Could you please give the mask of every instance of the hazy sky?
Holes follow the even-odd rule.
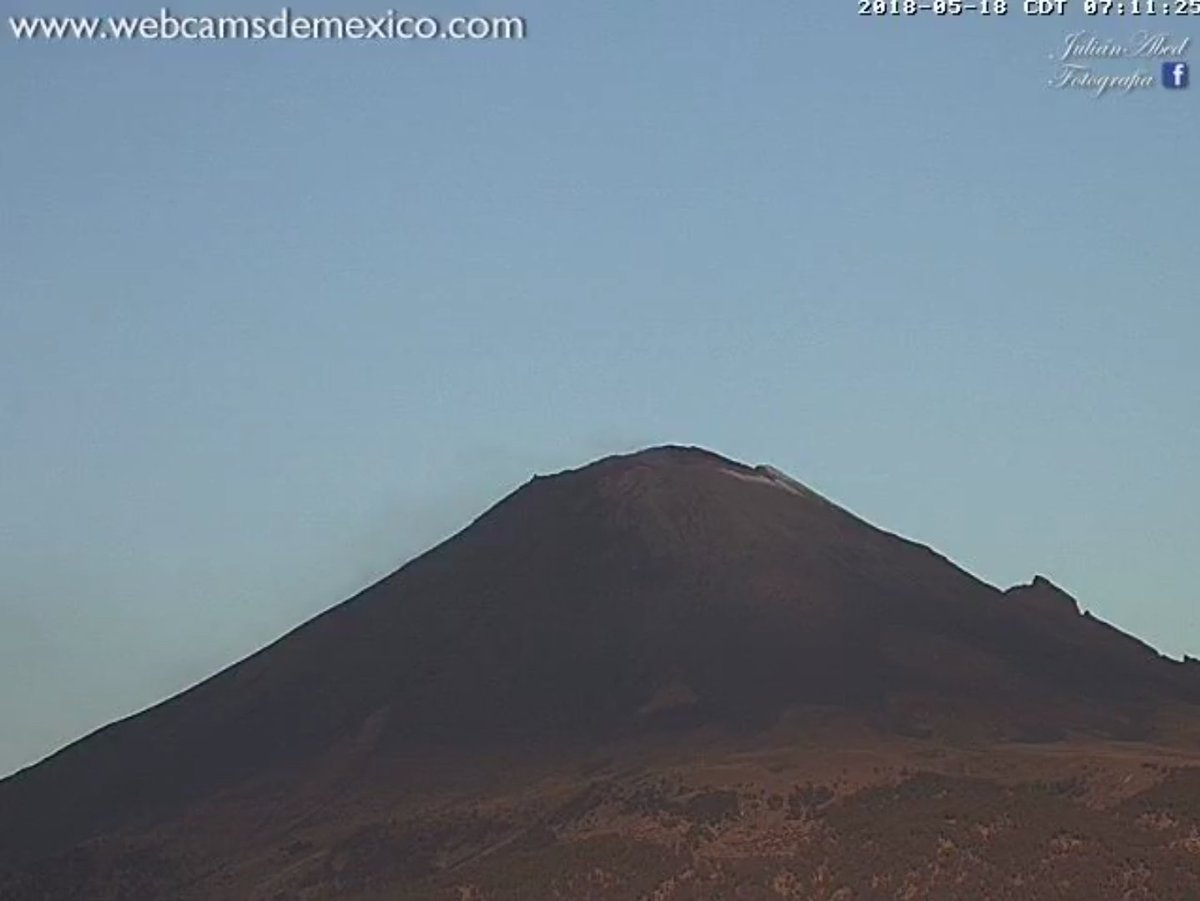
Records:
[[[0,36],[0,702],[0,774],[222,668],[440,540],[527,477],[654,442],[698,443],[751,463],[771,462],[879,524],[934,545],[983,578],[1003,586],[1043,572],[1077,595],[1084,606],[1174,654],[1200,652],[1198,269],[1200,88],[1103,97],[1049,88],[1051,54],[1084,19],[859,18],[853,2],[580,2],[428,0],[414,12],[524,14],[530,37],[522,43],[28,43]],[[0,0],[7,15],[154,13],[158,7],[119,1]],[[180,3],[174,13],[276,13],[262,1]],[[388,5],[328,0],[303,12],[377,14]],[[1137,22],[1091,19],[1097,35],[1127,39]],[[1200,18],[1165,23],[1176,36],[1200,34]]]

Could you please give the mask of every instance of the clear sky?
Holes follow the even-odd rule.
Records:
[[[876,523],[931,544],[995,585],[1047,574],[1093,611],[1173,654],[1199,653],[1200,439],[1199,87],[1097,97],[1048,87],[1065,34],[1083,28],[1126,40],[1140,24],[1130,19],[862,18],[851,1],[753,3],[425,0],[415,13],[525,15],[528,40],[503,43],[36,43],[0,36],[0,769],[10,771],[115,718],[151,704],[238,659],[437,542],[527,477],[651,443],[697,443],[750,463],[771,462]],[[124,0],[0,0],[4,15],[156,13],[156,6]],[[263,1],[180,3],[173,13],[276,13]],[[378,14],[387,5],[328,0],[303,12]],[[1200,39],[1200,16],[1153,26]]]

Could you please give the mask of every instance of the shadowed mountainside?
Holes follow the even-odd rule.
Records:
[[[791,829],[834,814],[864,830],[861,810],[926,791],[962,792],[1001,812],[1012,799],[1053,808],[1062,798],[992,774],[981,783],[944,767],[915,785],[910,743],[959,748],[1000,746],[1019,756],[1063,742],[1132,742],[1174,748],[1162,774],[1184,767],[1200,699],[1200,666],[1174,661],[1079,609],[1077,602],[1042,577],[1002,593],[927,548],[875,528],[770,467],[748,467],[698,449],[667,447],[606,460],[526,484],[452,539],[242,662],[150,710],[111,725],[0,783],[0,889],[0,898],[286,898],[363,897],[408,886],[412,897],[508,897],[502,891],[441,878],[469,866],[518,866],[531,855],[553,870],[564,828],[544,822],[547,800],[598,784],[605,801],[578,802],[612,828],[581,832],[585,847],[613,840],[635,858],[646,849],[618,816],[687,823],[694,844],[754,811]],[[746,785],[695,785],[692,759],[804,745],[810,769],[813,743],[875,747],[874,775],[824,787],[787,817],[796,787],[746,763]],[[497,810],[411,815],[403,828],[392,817],[347,852],[331,823],[360,823],[375,799],[388,798],[394,812],[438,785],[453,786],[459,804],[495,797],[510,773],[527,772],[529,780]],[[602,779],[580,777],[578,767],[603,746],[626,762],[664,755],[654,780],[599,768]],[[653,874],[666,859],[695,874],[700,860],[668,842],[680,860],[654,852]],[[762,824],[757,834],[821,855],[795,835]],[[575,886],[562,897],[646,897],[628,888],[590,895]],[[306,870],[319,864],[355,873],[360,884]],[[300,867],[309,883],[276,883],[279,868]],[[246,856],[267,835],[280,860]],[[425,847],[408,870],[395,843]],[[771,897],[834,897],[793,887]],[[662,899],[693,897],[664,889],[669,872],[655,883]],[[788,872],[807,880],[803,854]],[[636,798],[645,789],[657,798],[646,810]],[[845,848],[820,858],[834,870]],[[576,774],[546,789],[540,778]]]

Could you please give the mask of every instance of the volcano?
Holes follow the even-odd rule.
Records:
[[[1003,592],[924,546],[880,530],[770,466],[747,466],[696,448],[662,447],[531,480],[454,537],[252,656],[166,702],[104,728],[0,783],[0,899],[282,899],[807,898],[1200,898],[1200,665],[1171,659],[1081,609],[1075,599],[1042,577]]]

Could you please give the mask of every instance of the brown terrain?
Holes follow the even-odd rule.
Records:
[[[779,899],[1200,899],[1200,663],[1174,661],[1088,613],[1044,578],[1004,592],[979,581],[930,549],[879,530],[769,467],[748,467],[695,448],[657,448],[529,482],[447,542],[252,656],[173,699],[101,730],[0,783],[0,900],[201,901],[458,901]]]

